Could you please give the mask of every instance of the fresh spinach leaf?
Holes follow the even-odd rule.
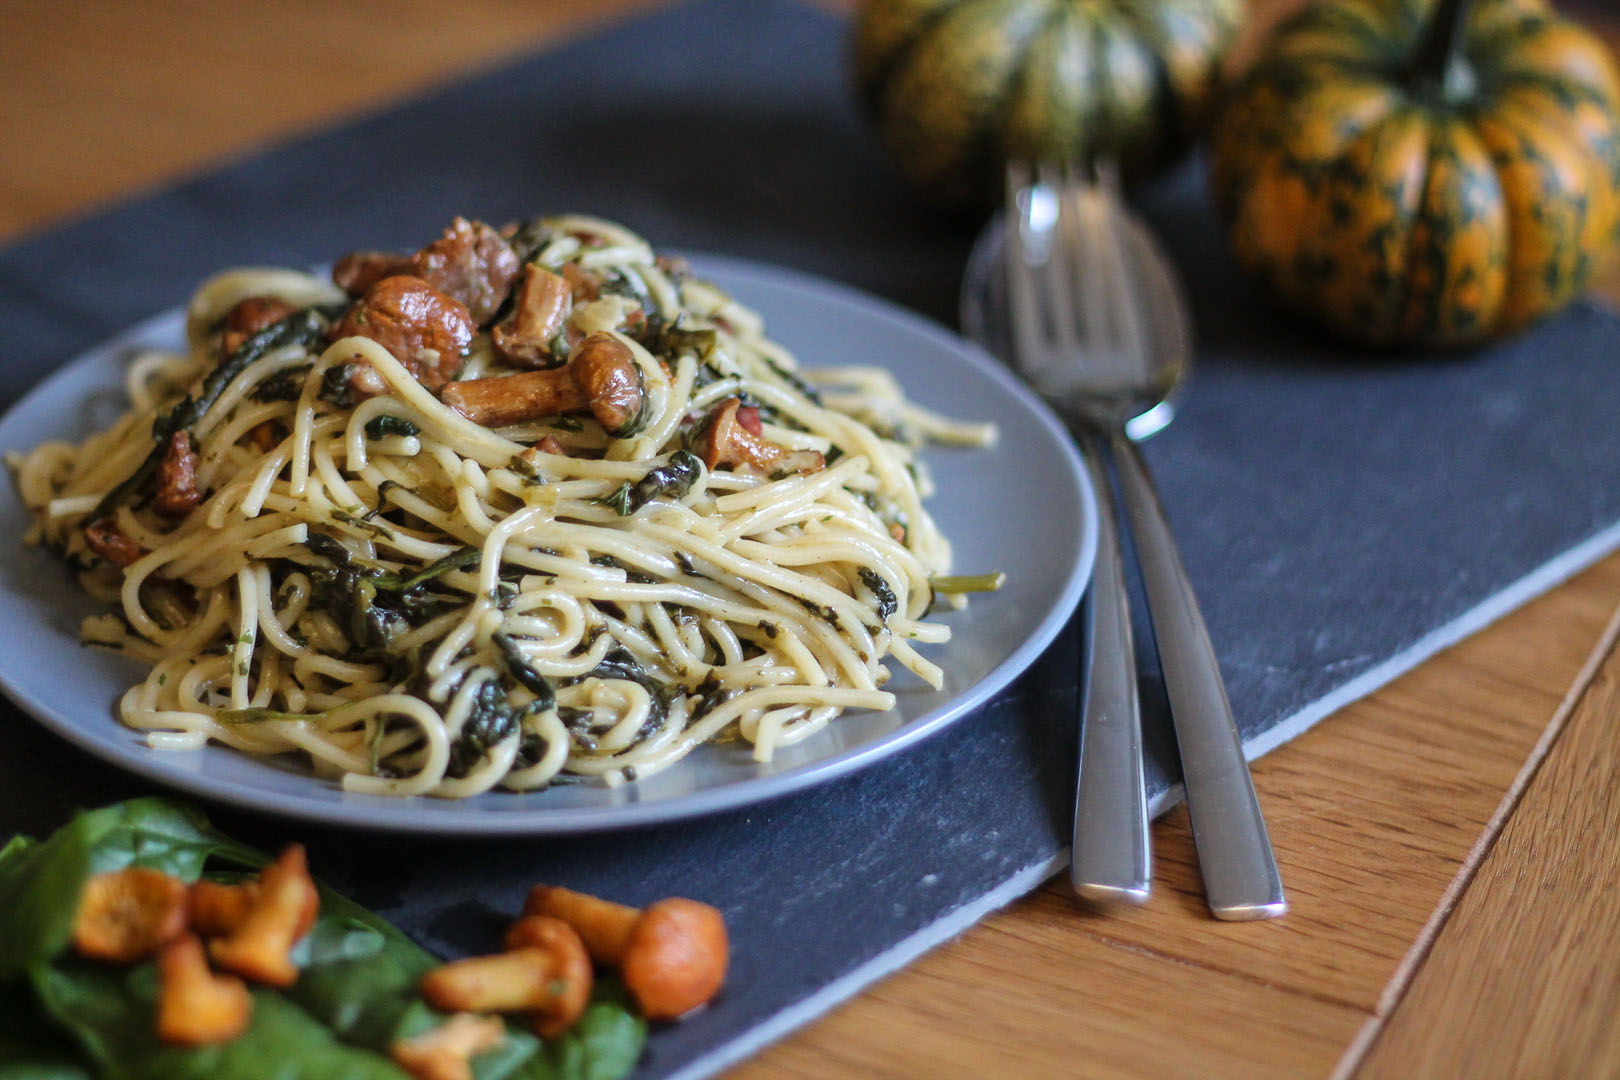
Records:
[[[229,1043],[197,1048],[170,1047],[157,1037],[154,1022],[160,985],[153,962],[122,968],[71,960],[37,969],[31,982],[47,1016],[76,1039],[86,1058],[109,1080],[242,1080],[269,1075],[306,1080],[404,1080],[405,1074],[385,1057],[340,1043],[334,1033],[281,994],[264,990],[253,991],[253,1019],[247,1031]]]
[[[145,798],[82,813],[44,842],[17,837],[0,849],[0,1080],[86,1080],[91,1074],[121,1080],[244,1080],[272,1075],[283,1080],[402,1080],[404,1074],[385,1057],[390,1044],[444,1020],[417,997],[419,979],[439,961],[387,921],[322,885],[317,925],[295,950],[301,977],[286,991],[254,990],[254,1019],[246,1034],[225,1045],[188,1049],[161,1044],[153,1029],[159,981],[153,961],[122,968],[82,960],[68,950],[72,921],[84,883],[91,874],[132,865],[151,866],[193,882],[204,873],[227,881],[266,864],[268,856],[217,831],[194,809],[162,798]],[[630,1071],[641,1052],[646,1029],[612,981],[603,981],[580,1027],[544,1046],[514,1019],[504,1044],[474,1060],[474,1080],[615,1080]]]
[[[0,854],[0,980],[16,977],[32,966],[48,962],[65,949],[71,936],[72,923],[85,882],[93,874],[134,865],[147,866],[192,881],[198,878],[205,860],[214,855],[254,868],[266,861],[262,854],[215,831],[200,814],[162,798],[143,798],[80,814],[44,842],[13,840]]]
[[[592,1000],[579,1024],[561,1037],[549,1041],[521,1074],[524,1080],[616,1080],[627,1075],[634,1068],[646,1036],[647,1022],[633,1010],[623,986],[611,977],[597,981]]]

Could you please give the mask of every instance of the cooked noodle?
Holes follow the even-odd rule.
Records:
[[[742,737],[760,760],[816,732],[846,709],[890,709],[888,656],[937,688],[942,671],[912,646],[946,641],[948,628],[925,620],[934,597],[929,578],[949,570],[950,550],[921,503],[930,485],[914,454],[921,437],[984,445],[991,429],[946,421],[906,402],[888,373],[863,367],[797,375],[793,357],[764,337],[759,316],[653,253],[639,237],[599,219],[566,217],[529,225],[544,239],[528,257],[550,271],[588,274],[601,288],[567,315],[569,340],[600,331],[630,347],[646,399],[639,430],[615,439],[590,414],[568,413],[490,429],[451,409],[388,349],[367,337],[328,338],[349,297],[322,278],[290,271],[234,270],[204,284],[190,305],[186,355],[143,354],[128,369],[129,413],[81,444],[50,443],[12,461],[20,493],[36,519],[33,534],[75,561],[87,589],[116,610],[86,621],[84,637],[152,665],[149,676],[121,697],[119,716],[163,750],[220,743],[254,755],[297,751],[350,791],[458,797],[590,777],[612,784],[650,775],[716,737]],[[236,303],[277,296],[319,321],[315,338],[264,349],[189,424],[200,503],[181,516],[159,514],[142,494],[117,495],[161,444],[164,419],[221,367],[220,323]],[[757,411],[759,433],[798,470],[699,465],[685,449],[729,398]],[[459,381],[506,372],[486,330],[472,339]],[[354,403],[343,399],[342,375],[368,363],[387,390]],[[100,556],[84,531],[91,523],[131,545],[128,566]]]

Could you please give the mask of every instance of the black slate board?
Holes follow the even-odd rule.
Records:
[[[818,272],[953,323],[957,282],[978,222],[941,218],[913,204],[892,177],[845,90],[842,23],[788,0],[704,0],[613,29],[344,127],[272,148],[220,171],[51,230],[0,251],[0,401],[8,403],[83,348],[184,297],[205,274],[230,263],[309,265],[356,246],[413,246],[457,212],[498,220],[570,208],[622,219],[662,246],[722,252]],[[1586,306],[1480,357],[1378,358],[1335,350],[1257,304],[1220,248],[1195,162],[1142,198],[1191,282],[1202,344],[1197,380],[1176,423],[1147,447],[1220,654],[1250,751],[1257,753],[1614,546],[1620,517],[1620,436],[1613,365],[1620,322]],[[725,909],[736,939],[735,969],[714,1008],[652,1038],[642,1076],[702,1076],[846,995],[1056,871],[1065,853],[1079,641],[1071,627],[1030,672],[976,715],[903,756],[818,790],[702,821],[575,840],[454,842],[364,837],[216,809],[222,826],[268,846],[297,833],[323,875],[445,953],[485,950],[532,881],[547,879],[637,902],[672,893],[708,898]],[[0,832],[48,833],[77,808],[143,792],[144,786],[50,737],[8,705],[0,713]],[[1158,807],[1171,800],[1175,756],[1149,679],[1150,774]]]

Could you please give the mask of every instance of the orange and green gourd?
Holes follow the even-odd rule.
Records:
[[[853,58],[857,86],[893,162],[918,193],[935,204],[953,207],[989,206],[999,199],[1008,158],[1086,163],[1107,157],[1118,160],[1127,178],[1143,175],[1173,159],[1201,132],[1226,52],[1245,14],[1245,0],[866,0],[854,23]]]
[[[1212,131],[1215,191],[1232,251],[1267,292],[1288,308],[1364,345],[1446,349],[1465,347],[1508,333],[1563,307],[1582,293],[1620,236],[1620,75],[1605,45],[1583,28],[1533,0],[1329,0],[1306,9],[1278,29],[1255,66],[1231,89]]]

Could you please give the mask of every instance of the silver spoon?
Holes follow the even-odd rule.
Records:
[[[994,221],[977,244],[964,281],[961,312],[964,332],[1000,355],[1011,356],[1013,310],[1020,298],[1009,295],[1006,251],[1013,246],[1026,258],[1064,259],[1069,278],[1068,303],[1045,313],[1048,318],[1074,321],[1080,346],[1022,374],[1077,428],[1094,450],[1103,442],[1111,451],[1145,586],[1181,760],[1188,807],[1208,903],[1217,918],[1238,920],[1276,917],[1287,910],[1281,882],[1211,642],[1149,473],[1133,442],[1157,432],[1174,417],[1173,396],[1187,374],[1193,349],[1187,302],[1172,265],[1145,225],[1128,210],[1105,168],[1098,183],[1046,168],[1034,182],[1008,184],[1015,195],[1015,225],[1026,228],[1043,220],[1051,227],[1042,244],[1006,244],[1003,226]],[[1044,281],[1062,280],[1047,266]]]

